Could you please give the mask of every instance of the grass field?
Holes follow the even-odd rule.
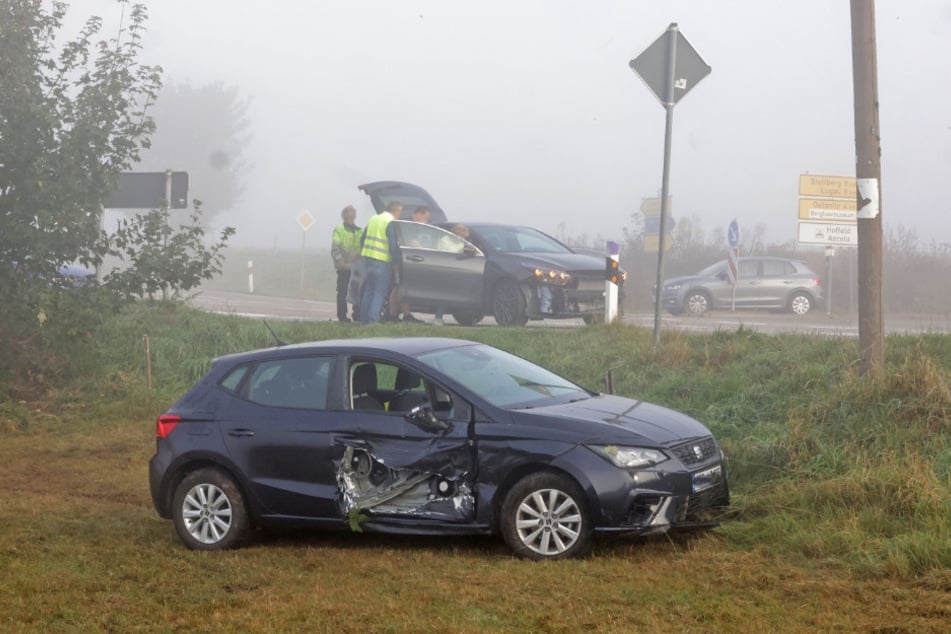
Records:
[[[147,484],[147,461],[154,448],[154,418],[203,373],[213,355],[271,344],[260,322],[175,308],[141,306],[121,314],[63,351],[56,373],[17,384],[14,397],[0,404],[0,631],[73,631],[582,632],[817,632],[946,632],[951,612],[951,337],[889,337],[887,372],[876,380],[855,375],[855,341],[794,336],[769,337],[744,330],[702,336],[666,335],[660,352],[651,348],[651,333],[627,326],[563,329],[445,328],[440,333],[483,341],[515,351],[596,389],[609,369],[617,390],[686,411],[711,427],[729,455],[734,496],[733,517],[712,533],[691,538],[599,541],[588,559],[538,564],[514,559],[499,540],[488,538],[399,538],[368,534],[266,533],[244,549],[223,553],[194,553],[181,546],[171,525],[152,511]],[[364,335],[367,330],[334,324],[282,323],[280,336],[293,341]],[[147,333],[152,348],[154,392],[144,390],[142,339]],[[401,325],[375,328],[378,334],[431,334],[432,327]]]

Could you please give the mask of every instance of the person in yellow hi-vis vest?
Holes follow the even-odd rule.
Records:
[[[395,200],[387,203],[386,209],[369,220],[364,231],[361,253],[365,266],[363,291],[360,303],[360,320],[362,324],[377,323],[380,319],[380,313],[391,286],[393,275],[393,266],[398,262],[399,250],[392,221],[399,218],[402,211],[402,204]]]
[[[337,313],[339,322],[347,322],[351,320],[347,316],[347,292],[350,281],[353,262],[360,255],[362,229],[355,224],[356,210],[353,206],[347,205],[341,212],[342,223],[336,226],[333,232],[331,253],[337,275],[336,293]],[[355,322],[358,318],[358,305],[353,305],[352,317]]]

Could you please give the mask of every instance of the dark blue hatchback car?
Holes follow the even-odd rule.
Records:
[[[729,503],[724,456],[706,426],[687,416],[646,402],[592,392],[526,360],[487,345],[445,338],[396,338],[329,341],[279,347],[216,358],[209,373],[157,420],[157,450],[150,463],[150,492],[159,515],[172,519],[180,537],[190,549],[213,550],[235,546],[247,538],[255,525],[306,525],[324,528],[418,534],[499,533],[518,555],[536,559],[558,559],[584,553],[594,532],[644,534],[715,525],[711,511]]]

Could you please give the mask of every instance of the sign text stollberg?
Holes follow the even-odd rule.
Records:
[[[803,196],[848,199],[855,200],[857,194],[855,177],[851,177],[802,174],[800,178],[799,195]]]

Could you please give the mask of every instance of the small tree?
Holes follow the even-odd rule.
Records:
[[[46,337],[51,326],[62,326],[77,313],[64,310],[58,315],[60,290],[55,281],[59,267],[78,260],[88,265],[98,264],[105,250],[101,228],[102,203],[116,185],[119,172],[132,168],[155,126],[147,112],[161,85],[160,68],[138,63],[147,15],[144,6],[116,0],[123,13],[122,27],[114,40],[97,41],[103,20],[91,16],[75,40],[59,44],[56,39],[67,10],[65,1],[0,0],[0,398],[6,381],[26,365],[43,357],[43,350],[58,350]]]
[[[76,40],[62,45],[56,53],[55,39],[68,6],[63,2],[53,2],[49,13],[36,0],[1,0],[0,5],[0,159],[0,260],[5,263],[0,269],[0,305],[25,298],[8,295],[27,292],[34,286],[22,282],[54,275],[58,267],[78,259],[87,264],[97,264],[102,255],[101,228],[102,202],[115,186],[119,172],[133,166],[155,125],[146,112],[161,85],[159,66],[141,66],[137,60],[146,18],[145,5],[132,5],[127,22],[116,39],[94,43],[103,22],[99,17],[90,17]],[[126,0],[117,0],[125,12]],[[13,274],[13,261],[19,274]]]
[[[177,296],[198,286],[202,280],[210,279],[220,273],[224,255],[222,251],[235,230],[229,226],[224,229],[214,244],[206,246],[204,241],[205,231],[201,224],[201,202],[196,199],[188,222],[175,228],[170,224],[168,210],[163,208],[136,215],[131,219],[120,221],[117,231],[110,237],[114,247],[113,254],[121,256],[129,265],[125,268],[115,268],[105,276],[105,285],[131,298],[144,297],[152,298],[159,292],[164,301],[170,295]]]

